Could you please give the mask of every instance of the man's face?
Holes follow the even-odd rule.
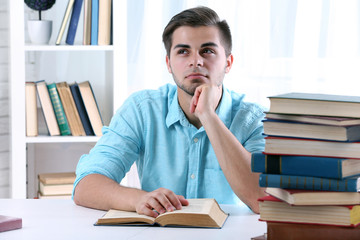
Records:
[[[194,95],[195,89],[199,86],[206,83],[210,84],[214,84],[218,86],[222,85],[225,73],[229,72],[233,59],[232,55],[226,57],[224,48],[221,43],[219,30],[215,27],[211,26],[192,27],[186,26],[182,26],[175,30],[172,37],[172,44],[170,54],[166,59],[168,70],[173,76],[175,82],[179,89],[190,95]]]

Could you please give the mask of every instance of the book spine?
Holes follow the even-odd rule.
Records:
[[[73,46],[76,33],[79,20],[82,6],[83,2],[83,0],[75,0],[75,1],[72,13],[68,30],[67,34],[66,43]]]
[[[63,107],[59,96],[56,88],[56,84],[54,83],[52,84],[48,84],[47,86],[49,91],[50,97],[54,110],[58,125],[60,130],[60,134],[63,135],[71,135],[70,127],[69,126]]]
[[[74,4],[74,0],[69,0],[66,10],[64,14],[63,20],[55,43],[56,45],[60,45],[63,35],[65,31],[66,25],[70,16],[71,12],[72,9]]]
[[[302,176],[278,175],[274,174],[260,174],[259,183],[260,187],[270,187],[290,189],[318,190],[327,191],[350,192],[357,192],[357,178],[351,178],[343,180],[339,180],[326,178],[308,177]]]
[[[99,0],[92,0],[91,18],[91,45],[98,45],[98,23],[99,5]]]
[[[34,82],[26,82],[25,91],[25,95],[26,103],[25,101],[26,117],[26,136],[37,136],[38,134],[38,128],[37,109],[36,90],[36,86]]]
[[[314,157],[309,156],[273,155],[269,155],[261,153],[253,153],[251,159],[251,167],[253,172],[258,172],[270,174],[280,174],[285,175],[306,176],[317,177],[343,179],[342,168],[342,162],[346,159],[338,158]]]
[[[83,100],[81,96],[79,88],[77,84],[76,83],[72,85],[71,84],[70,89],[74,99],[75,104],[77,109],[82,123],[85,131],[86,135],[91,136],[95,135],[93,130],[87,113],[85,107]]]
[[[99,22],[98,35],[98,44],[101,45],[108,45],[110,44],[110,40],[111,20],[111,0],[102,0],[100,1],[99,2],[99,17],[98,24]]]
[[[83,32],[83,45],[90,45],[91,43],[91,0],[84,0],[84,7]]]

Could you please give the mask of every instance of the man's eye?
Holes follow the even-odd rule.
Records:
[[[211,49],[204,49],[202,52],[206,54],[211,54],[215,52]]]
[[[180,49],[179,51],[178,49],[178,54],[186,54],[189,52],[185,49]]]

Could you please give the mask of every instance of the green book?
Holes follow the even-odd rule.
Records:
[[[57,121],[60,131],[61,135],[71,135],[71,131],[65,114],[59,95],[57,91],[56,84],[54,83],[47,85],[49,92],[49,93],[54,110]]]

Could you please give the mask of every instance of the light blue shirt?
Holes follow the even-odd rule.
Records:
[[[132,164],[136,162],[142,190],[152,191],[161,187],[169,189],[186,198],[215,198],[220,204],[235,204],[240,202],[239,198],[233,192],[222,171],[203,126],[199,130],[189,122],[178,103],[177,86],[168,84],[156,90],[146,90],[138,92],[129,97],[113,117],[109,126],[103,128],[103,135],[91,151],[80,158],[76,171],[77,177],[74,186],[86,175],[95,173],[104,175],[120,183]],[[246,149],[250,152],[263,151],[265,142],[262,134],[263,130],[262,122],[264,109],[254,103],[247,103],[243,101],[244,96],[228,90],[224,88],[220,104],[216,111],[220,118]]]

